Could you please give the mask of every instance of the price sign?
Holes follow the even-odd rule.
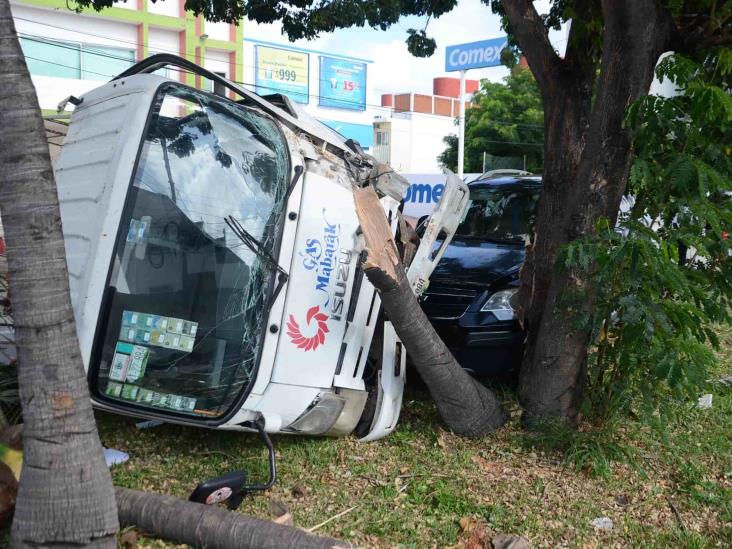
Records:
[[[266,95],[276,93],[281,93],[286,95],[296,102],[307,104],[309,93],[309,54],[291,50],[261,46],[257,45],[255,49],[255,56],[256,76],[255,81],[257,94]]]
[[[365,63],[329,57],[320,56],[319,91],[319,105],[329,107],[341,109],[359,110],[363,111],[366,107],[366,83],[367,67]]]

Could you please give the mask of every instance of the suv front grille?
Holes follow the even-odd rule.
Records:
[[[434,284],[430,284],[427,290],[420,299],[422,308],[429,318],[434,318],[447,319],[458,318],[463,315],[477,295],[477,291],[472,289],[456,288]]]

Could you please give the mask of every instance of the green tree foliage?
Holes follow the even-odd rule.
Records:
[[[465,148],[465,172],[482,172],[484,151],[490,157],[504,157],[515,163],[510,165],[486,165],[486,169],[508,167],[524,169],[524,158],[526,169],[533,172],[541,171],[543,155],[543,108],[541,96],[534,77],[528,69],[516,66],[503,82],[491,82],[484,80],[479,91],[474,96],[472,102],[474,106],[466,111]],[[438,157],[439,162],[453,171],[457,171],[457,136],[450,135],[443,139],[448,148]]]
[[[596,344],[589,363],[586,413],[600,422],[625,411],[653,413],[670,397],[694,399],[707,379],[707,368],[715,362],[711,348],[718,346],[713,324],[730,321],[732,293],[732,246],[728,236],[732,229],[732,83],[732,50],[722,49],[697,59],[674,54],[660,63],[657,72],[660,78],[670,78],[682,92],[675,97],[646,96],[630,108],[626,123],[634,129],[636,157],[630,175],[629,188],[634,204],[617,225],[607,219],[599,221],[597,234],[571,243],[561,252],[561,264],[576,271],[592,272],[597,300],[592,315],[576,320],[592,327]]]
[[[207,21],[237,23],[244,18],[262,23],[278,23],[290,40],[312,39],[325,32],[332,32],[341,28],[368,26],[375,29],[385,30],[406,16],[425,17],[427,22],[432,18],[437,18],[453,9],[457,4],[457,0],[395,0],[385,1],[363,0],[312,1],[301,0],[185,0],[185,9],[204,17]],[[426,29],[408,29],[406,42],[411,53],[419,57],[427,57],[433,54],[437,45],[436,41],[427,35]],[[74,0],[79,10],[90,7],[99,10],[109,7],[121,0]],[[151,0],[169,2],[174,0]]]

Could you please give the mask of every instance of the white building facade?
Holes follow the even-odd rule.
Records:
[[[184,11],[184,0],[166,0],[153,3],[147,0],[131,0],[97,12],[91,9],[76,14],[64,0],[10,0],[15,24],[41,107],[47,113],[54,111],[61,100],[71,95],[79,96],[109,80],[134,63],[154,53],[170,53],[182,56],[211,70],[234,80],[241,80],[243,67],[242,49],[243,27],[224,23],[209,23]],[[195,87],[212,89],[211,83],[197,76],[177,71],[170,71],[166,75]]]
[[[398,173],[440,174],[442,170],[437,157],[447,148],[443,138],[452,133],[457,133],[455,118],[415,112],[392,112],[378,115],[374,121],[375,142],[373,154],[378,160],[389,163]]]

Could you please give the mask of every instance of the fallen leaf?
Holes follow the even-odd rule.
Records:
[[[307,488],[302,485],[298,484],[294,486],[293,486],[291,490],[292,496],[296,498],[303,498],[306,496]]]
[[[630,501],[628,497],[624,494],[620,494],[615,497],[615,503],[621,506],[625,506],[629,505]]]
[[[292,526],[294,525],[293,519],[292,515],[288,512],[286,513],[273,519],[272,522],[283,525]]]
[[[133,529],[129,529],[121,533],[119,537],[119,543],[123,548],[128,549],[133,549],[137,548],[138,534],[137,530]]]
[[[465,549],[490,549],[490,538],[492,533],[486,525],[485,523],[473,521],[473,526],[465,543]]]
[[[289,509],[286,504],[278,500],[271,500],[270,506],[273,516],[280,517],[284,515],[289,513]]]
[[[530,549],[531,545],[528,539],[522,536],[506,534],[499,534],[492,539],[492,549]]]

